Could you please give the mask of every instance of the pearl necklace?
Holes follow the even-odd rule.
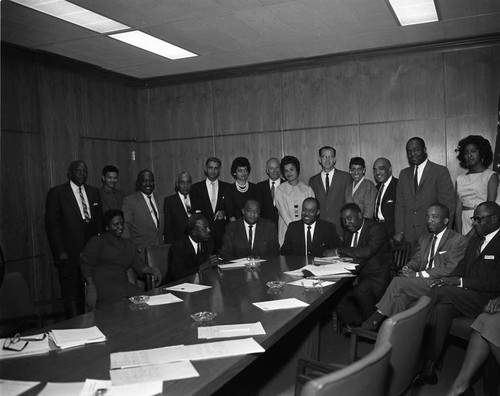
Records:
[[[244,186],[242,187],[241,188],[238,182],[235,182],[237,189],[240,193],[244,193],[248,191],[249,185],[248,181],[246,181]]]

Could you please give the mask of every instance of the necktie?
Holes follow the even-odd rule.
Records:
[[[329,174],[330,173],[326,173],[325,186],[326,193],[328,193],[330,187]]]
[[[251,248],[251,251],[253,251],[253,243],[252,245],[253,237],[253,230],[252,232],[253,225],[249,225],[248,236],[249,243]]]
[[[201,243],[198,243],[197,246],[197,255],[200,255],[202,250],[202,248]]]
[[[216,213],[216,209],[217,199],[216,195],[215,182],[211,182],[211,203],[214,214]]]
[[[381,200],[384,189],[384,184],[382,183],[380,187],[378,192],[378,196],[376,202],[376,207],[375,216],[377,220],[380,220],[379,216],[379,212],[380,208]]]
[[[184,196],[186,211],[189,218],[191,215],[191,207],[190,203],[188,199],[188,195],[184,195]]]
[[[307,228],[307,243],[306,245],[307,255],[309,255],[311,254],[312,246],[311,226],[308,225]]]
[[[414,188],[415,192],[417,191],[418,187],[418,166],[419,165],[415,166],[414,179]]]
[[[429,259],[428,264],[426,269],[431,269],[433,266],[433,264],[435,256],[435,252],[437,237],[435,234],[433,237],[433,240],[431,246]]]
[[[159,220],[158,213],[154,205],[152,200],[152,196],[150,195],[149,194],[148,198],[150,202],[151,207],[153,211],[155,219],[156,219],[156,225],[158,229],[159,227]]]
[[[81,186],[79,186],[79,194],[82,205],[84,217],[85,222],[89,223],[90,221],[90,216],[86,202],[82,191]]]
[[[485,241],[485,237],[484,237],[480,238],[480,239],[478,243],[477,251],[477,255],[478,257],[481,253],[481,248]]]
[[[276,182],[272,181],[271,192],[273,202],[273,206],[275,203],[275,183]]]
[[[353,242],[352,247],[357,247],[358,243],[358,231],[357,231],[354,236],[353,238]]]

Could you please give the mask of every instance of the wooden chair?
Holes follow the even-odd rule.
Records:
[[[386,394],[387,382],[389,375],[389,364],[392,347],[388,341],[380,344],[370,353],[361,359],[347,366],[342,366],[331,364],[327,364],[300,359],[298,365],[296,395],[307,396],[324,396],[331,395],[354,396],[383,396]],[[317,375],[315,379],[310,379],[309,375]],[[326,366],[328,374],[324,375]],[[305,374],[309,370],[311,374]],[[302,388],[299,386],[304,384]]]
[[[393,254],[393,260],[394,264],[393,267],[393,275],[396,275],[398,271],[399,271],[407,264],[411,257],[411,252],[412,244],[406,241],[398,242],[391,241],[391,246]]]
[[[160,269],[161,274],[164,281],[168,270],[168,261],[169,251],[172,244],[163,244],[161,245],[148,246],[146,249],[146,264],[149,266],[154,266]]]
[[[355,361],[357,353],[357,345],[359,337],[376,340],[375,347],[384,342],[390,342],[393,347],[390,362],[391,370],[390,385],[387,394],[389,396],[404,394],[410,386],[414,377],[417,367],[419,354],[423,337],[424,329],[429,307],[430,299],[428,296],[422,296],[414,306],[387,319],[383,323],[378,333],[358,328],[352,329],[350,359]]]

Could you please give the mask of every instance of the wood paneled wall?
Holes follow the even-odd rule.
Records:
[[[394,175],[407,166],[404,146],[409,137],[418,136],[425,138],[430,159],[449,168],[453,179],[462,172],[455,158],[454,149],[459,139],[469,134],[482,134],[494,144],[500,79],[500,45],[497,41],[480,47],[393,53],[389,55],[363,56],[299,68],[170,85],[164,83],[144,84],[86,67],[46,60],[31,52],[11,49],[2,52],[2,96],[0,240],[8,259],[7,271],[17,270],[23,273],[36,299],[41,300],[58,296],[58,285],[43,227],[46,191],[51,187],[65,182],[67,165],[74,159],[83,158],[89,166],[89,184],[100,186],[100,169],[109,163],[119,166],[121,189],[133,192],[136,173],[147,167],[155,172],[158,195],[162,198],[173,193],[176,174],[188,170],[195,181],[202,180],[204,160],[214,154],[223,160],[222,179],[231,182],[230,163],[237,156],[247,156],[252,164],[251,180],[256,182],[265,178],[265,163],[268,158],[295,154],[301,161],[301,179],[305,181],[319,170],[317,149],[325,144],[337,148],[337,167],[346,171],[350,157],[361,155],[366,159],[369,179],[373,178],[371,168],[376,157],[384,156],[392,160]]]

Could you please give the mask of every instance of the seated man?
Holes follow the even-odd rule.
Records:
[[[457,265],[464,255],[467,244],[467,238],[460,234],[447,228],[449,221],[449,210],[444,204],[434,203],[427,209],[427,227],[429,233],[420,237],[418,247],[412,258],[403,269],[400,276],[394,278],[382,298],[377,305],[378,310],[362,324],[362,328],[369,330],[376,330],[385,317],[392,316],[406,309],[409,303],[418,299],[422,296],[427,294],[436,278],[448,275]]]
[[[499,295],[500,291],[500,206],[494,202],[487,201],[478,205],[474,211],[473,225],[476,235],[470,238],[464,257],[447,277],[441,277],[439,286],[432,288],[429,294],[431,299],[429,315],[427,319],[426,332],[424,339],[424,346],[425,364],[423,372],[415,378],[414,385],[419,386],[425,384],[436,384],[438,380],[435,369],[435,365],[441,354],[454,318],[462,316],[475,317],[479,315],[488,301]]]
[[[243,216],[227,225],[223,240],[221,255],[224,260],[232,260],[250,256],[258,256],[262,258],[267,258],[279,255],[279,246],[276,228],[270,220],[260,218],[260,205],[255,199],[246,201],[242,210]]]
[[[384,226],[371,219],[364,218],[358,205],[354,203],[348,203],[341,209],[341,219],[344,229],[344,237],[343,242],[344,246],[333,252],[343,256],[351,257],[359,264],[356,271],[357,277],[353,283],[353,287],[344,294],[337,307],[337,313],[342,322],[349,325],[359,325],[375,311],[375,304],[383,295],[390,281],[390,272],[393,262],[393,257],[389,238]]]
[[[336,231],[335,224],[319,219],[320,211],[318,199],[310,197],[305,199],[302,205],[301,220],[290,223],[287,230],[281,252],[282,255],[290,255],[299,256],[310,255],[318,257],[322,257],[326,249],[334,249],[343,245]]]
[[[170,249],[167,279],[169,282],[177,280],[205,269],[218,264],[217,256],[212,255],[213,249],[213,242],[210,237],[210,230],[208,225],[208,221],[203,215],[195,214],[188,219],[186,229],[186,235],[173,243]]]

